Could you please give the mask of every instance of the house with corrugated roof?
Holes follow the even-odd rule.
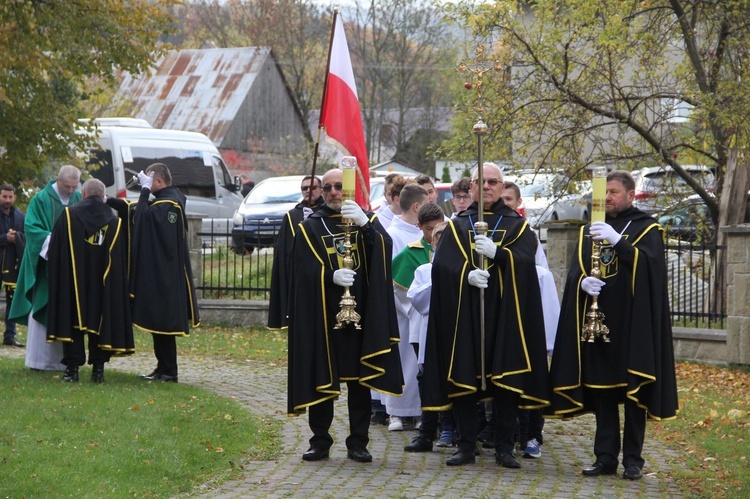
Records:
[[[170,51],[158,61],[152,73],[139,76],[123,73],[117,98],[125,103],[120,106],[129,116],[144,119],[157,128],[193,131],[207,135],[221,152],[228,167],[236,174],[245,173],[255,181],[271,175],[303,172],[306,164],[304,158],[312,141],[309,129],[272,52],[269,47],[240,47]]]

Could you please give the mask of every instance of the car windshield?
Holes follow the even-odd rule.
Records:
[[[245,200],[245,204],[280,203],[299,202],[302,198],[302,194],[300,190],[301,181],[297,179],[291,181],[287,179],[271,179],[260,183],[250,192]]]

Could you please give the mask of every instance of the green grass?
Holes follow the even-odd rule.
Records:
[[[234,401],[185,384],[145,383],[133,374],[107,370],[105,383],[100,385],[89,383],[87,367],[83,369],[81,383],[62,384],[56,372],[34,372],[24,367],[22,359],[0,357],[0,389],[3,393],[0,423],[0,491],[4,497],[165,497],[187,493],[207,481],[219,482],[241,476],[242,464],[250,460],[272,460],[279,457],[281,422],[272,415],[253,415]],[[196,356],[230,362],[257,360],[275,363],[286,358],[286,340],[264,329],[248,330],[217,328],[196,328],[190,338],[178,339],[178,353],[182,363]],[[150,351],[151,335],[137,331],[137,349]]]
[[[247,360],[257,360],[266,361],[274,365],[286,365],[287,359],[287,332],[271,331],[264,327],[248,329],[230,326],[202,326],[191,330],[189,338],[178,338],[178,354],[196,358],[202,358],[206,357],[228,362],[243,362]],[[136,338],[137,344],[148,345],[144,348],[151,349],[151,338],[149,334],[136,331]]]
[[[668,445],[681,450],[680,462],[672,468],[677,482],[687,497],[712,497],[745,498],[750,496],[750,417],[750,375],[746,369],[729,368],[685,362],[680,362],[677,366],[680,412],[676,420],[660,424],[649,425],[646,438],[654,437]]]

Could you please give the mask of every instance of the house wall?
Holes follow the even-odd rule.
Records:
[[[306,129],[288,92],[283,79],[272,58],[268,58],[257,73],[251,88],[239,109],[219,147],[235,173],[247,173],[256,182],[272,175],[303,173],[307,163],[305,157],[310,145]]]

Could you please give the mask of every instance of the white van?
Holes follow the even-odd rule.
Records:
[[[188,214],[197,214],[204,218],[203,229],[204,233],[214,223],[213,232],[229,233],[231,229],[231,220],[242,200],[238,187],[233,180],[218,150],[207,136],[199,133],[153,128],[144,120],[124,118],[106,118],[95,120],[99,126],[98,142],[100,149],[91,151],[86,167],[92,176],[104,182],[107,195],[137,201],[141,188],[132,182],[128,183],[140,171],[157,162],[164,163],[170,170],[174,184],[187,196],[186,210]]]

